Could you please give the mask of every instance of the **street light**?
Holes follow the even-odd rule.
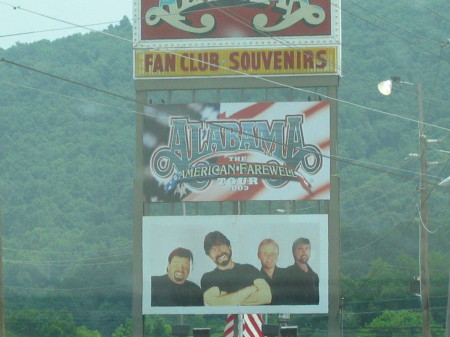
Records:
[[[396,83],[405,84],[413,86],[416,84],[412,83],[400,80],[400,77],[396,76],[393,76],[388,80],[383,81],[378,84],[378,89],[380,93],[386,96],[391,94],[392,92],[393,83],[396,82]],[[416,85],[416,89],[418,85],[419,86],[417,83]]]
[[[391,80],[385,80],[387,81],[383,81],[378,84],[378,89],[381,94],[386,95],[390,95],[392,91],[392,85],[393,81]]]
[[[430,321],[431,317],[430,312],[429,287],[428,252],[428,232],[426,229],[428,226],[428,191],[427,162],[427,139],[424,133],[423,93],[421,84],[401,81],[399,76],[392,76],[389,80],[378,83],[378,89],[382,95],[391,95],[393,83],[404,84],[414,86],[416,90],[418,102],[418,111],[420,150],[419,148],[420,171],[420,186],[419,186],[421,198],[420,209],[420,243],[419,263],[420,267],[420,294],[422,309],[422,333],[423,337],[431,337],[430,326]]]

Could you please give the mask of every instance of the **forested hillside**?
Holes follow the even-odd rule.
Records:
[[[134,173],[134,103],[96,91],[92,87],[133,98],[131,45],[124,41],[107,39],[96,32],[83,35],[75,35],[52,42],[46,41],[15,46],[3,51],[1,57],[19,64],[2,63],[0,71],[2,75],[0,127],[1,205],[3,232],[6,317],[26,308],[65,310],[74,316],[76,325],[85,325],[108,335],[130,315],[131,298],[132,252],[131,236],[132,184]],[[132,33],[129,20],[125,18],[119,25],[109,28],[107,33],[130,38]],[[84,84],[89,87],[84,87],[47,75],[47,73]],[[14,330],[16,321],[12,318],[7,320],[7,328]],[[35,68],[37,72],[19,65]]]
[[[128,336],[132,289],[132,192],[134,172],[135,108],[132,74],[132,42],[132,27],[127,17],[118,24],[109,27],[106,33],[126,39],[115,39],[100,33],[77,34],[51,42],[44,40],[29,44],[18,44],[0,52],[0,156],[0,210],[2,227],[6,318],[8,336],[21,337],[43,328],[43,322],[51,321],[55,331],[64,325],[67,336]],[[450,85],[450,46],[439,44],[450,37],[450,19],[446,13],[450,13],[449,1],[437,0],[426,5],[418,1],[374,2],[342,0],[343,25],[342,72],[339,93],[339,173],[340,179],[342,288],[345,335],[370,337],[379,330],[409,326],[414,337],[420,334],[419,298],[408,291],[410,282],[418,273],[418,231],[420,226],[418,181],[419,163],[417,159],[406,159],[409,153],[418,153],[417,100],[414,86],[400,86],[388,97],[379,94],[376,87],[378,82],[396,75],[409,82],[424,84],[426,136],[442,140],[428,149],[429,160],[441,163],[429,168],[430,242],[430,264],[433,328],[436,336],[443,336],[450,258],[450,190],[435,186],[441,179],[450,175],[450,155],[439,150],[450,151],[450,102],[448,96]],[[326,317],[320,315],[292,316],[291,323],[312,336],[326,335]],[[149,317],[146,323],[149,336],[164,336],[168,334],[168,321],[176,321],[176,317]],[[186,317],[186,322],[194,326],[211,326],[219,336],[224,323],[223,317],[207,316],[203,317]],[[44,329],[38,336],[49,336]]]

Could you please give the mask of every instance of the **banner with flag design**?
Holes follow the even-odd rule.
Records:
[[[203,104],[197,103],[178,105],[153,105],[146,108],[145,112],[143,138],[144,152],[144,191],[147,202],[166,202],[183,201],[188,202],[221,201],[270,200],[330,200],[330,103],[326,101],[317,102],[272,102]]]

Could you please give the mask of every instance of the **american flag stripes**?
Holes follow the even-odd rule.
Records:
[[[225,327],[224,332],[224,337],[263,337],[262,328],[262,324],[263,320],[261,314],[242,314],[242,332],[235,336],[235,323],[237,323],[238,316],[234,314],[230,314],[227,318]]]

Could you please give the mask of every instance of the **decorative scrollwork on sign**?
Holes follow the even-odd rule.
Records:
[[[214,28],[215,20],[211,14],[202,14],[200,21],[202,27],[194,27],[185,23],[187,18],[181,14],[184,11],[190,8],[204,3],[203,0],[199,1],[182,1],[180,8],[176,2],[167,5],[168,11],[167,11],[162,7],[152,7],[146,12],[145,19],[146,23],[150,26],[153,26],[159,24],[161,20],[180,30],[197,34],[201,34],[209,32]]]
[[[203,14],[200,19],[200,28],[188,23],[190,22],[183,13],[188,10],[192,11],[194,7],[204,7],[205,2],[217,2],[219,1],[197,0],[184,0],[180,1],[164,0],[160,0],[159,7],[153,7],[148,10],[145,15],[145,21],[150,26],[154,26],[163,21],[172,26],[180,30],[196,34],[203,34],[213,31],[216,21],[213,15],[208,13]],[[310,25],[318,25],[324,22],[326,17],[324,9],[319,6],[310,4],[308,0],[279,0],[275,2],[274,8],[284,13],[277,25],[267,26],[269,20],[266,14],[256,14],[253,20],[253,25],[257,31],[268,32],[276,32],[290,27],[303,20]],[[270,0],[250,0],[245,3],[252,4],[264,4],[268,6],[274,3]],[[298,8],[294,8],[294,3],[298,3]]]
[[[279,0],[276,4],[276,8],[280,9],[285,13],[282,17],[282,20],[277,24],[270,27],[266,27],[268,20],[267,16],[263,14],[257,14],[253,20],[253,25],[257,30],[265,32],[273,32],[282,30],[290,27],[302,20],[311,25],[318,25],[324,22],[326,17],[324,9],[319,6],[310,4],[308,0]],[[293,6],[295,2],[299,2],[299,8],[293,11]]]

